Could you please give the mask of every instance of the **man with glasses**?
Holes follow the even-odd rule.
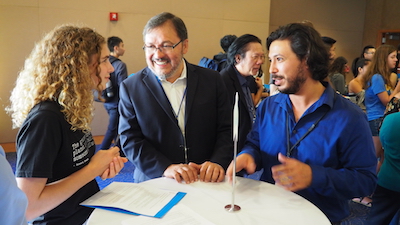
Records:
[[[239,99],[239,124],[238,147],[239,151],[243,147],[248,133],[251,129],[255,118],[255,107],[260,100],[263,92],[263,84],[261,78],[253,78],[258,74],[265,59],[264,51],[259,38],[250,34],[245,34],[236,39],[229,48],[227,56],[228,67],[221,71],[221,75],[227,88],[231,107],[233,109],[236,91],[238,93]],[[251,90],[250,87],[255,81],[256,85],[256,90]]]
[[[372,59],[376,51],[375,47],[371,45],[368,45],[364,47],[363,50],[361,57],[362,58],[364,58],[372,61]]]
[[[231,161],[233,152],[231,116],[226,89],[218,72],[203,68],[189,63],[183,58],[188,50],[188,38],[185,24],[181,19],[170,13],[162,13],[155,16],[148,21],[143,31],[144,45],[147,67],[125,80],[120,87],[120,119],[119,130],[122,150],[135,166],[134,176],[135,182],[141,182],[146,180],[163,176],[173,178],[179,182],[183,181],[189,183],[199,180],[207,182],[219,182],[224,180],[225,170]]]

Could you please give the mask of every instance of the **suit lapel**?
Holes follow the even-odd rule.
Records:
[[[155,74],[151,72],[150,68],[146,68],[145,73],[143,79],[142,77],[143,82],[152,94],[157,103],[162,107],[165,113],[169,116],[171,120],[177,123],[176,121],[177,121],[174,115],[172,107],[158,79]]]
[[[245,110],[246,108],[246,110],[251,117],[253,116],[251,112],[249,112],[247,104],[246,95],[243,91],[236,73],[238,72],[232,67],[230,68],[234,71],[229,73],[230,78],[232,79],[235,86],[235,89],[238,91],[239,95],[239,105],[240,103]]]
[[[185,124],[187,123],[188,117],[190,114],[191,109],[193,105],[194,98],[197,90],[198,76],[199,75],[195,73],[195,67],[187,63],[186,64],[186,59],[185,61],[187,69],[187,92],[186,101],[185,120]]]

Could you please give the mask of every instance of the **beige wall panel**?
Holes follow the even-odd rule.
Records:
[[[108,11],[109,9],[109,2],[112,0],[39,0],[39,7],[42,8],[53,11],[55,9],[61,9],[68,10],[66,9],[75,10],[96,11]]]
[[[5,111],[5,107],[9,105],[9,97],[19,71],[23,66],[24,60],[30,53],[34,45],[34,42],[38,39],[39,35],[38,29],[39,25],[38,20],[38,12],[37,8],[28,7],[2,6],[0,8],[0,44],[3,54],[0,54],[0,119],[0,143],[15,141],[17,130],[12,128],[11,118]]]
[[[0,56],[0,74],[2,81],[0,85],[0,143],[14,142],[17,130],[11,131],[11,121],[9,116],[5,114],[4,108],[8,103],[9,96],[12,89],[18,72],[23,65],[24,60],[33,48],[35,42],[40,40],[42,36],[57,25],[69,23],[86,25],[95,29],[101,34],[106,37],[114,35],[122,38],[127,52],[121,59],[127,64],[129,74],[135,73],[146,66],[144,54],[142,48],[143,44],[142,31],[145,24],[153,16],[164,11],[169,11],[182,18],[188,27],[189,37],[189,51],[186,57],[189,62],[196,64],[203,55],[211,57],[221,51],[219,43],[220,38],[227,34],[233,34],[240,35],[246,33],[251,33],[257,35],[265,42],[268,31],[270,0],[251,0],[247,1],[237,0],[205,0],[200,2],[194,1],[172,0],[163,1],[159,0],[65,0],[54,1],[50,0],[0,0],[0,41],[0,47],[8,54]],[[94,135],[103,135],[108,124],[108,116],[101,103],[95,103],[95,115],[92,125]],[[119,12],[119,22],[109,22],[109,12]]]
[[[271,1],[269,0],[226,0],[225,5],[221,10],[224,12],[224,19],[228,20],[241,21],[264,22],[269,22],[270,16],[270,7]]]
[[[92,123],[91,122],[92,134],[93,136],[97,136],[104,135],[107,129],[108,123],[108,115],[103,105],[103,103],[95,102],[94,105],[95,109],[94,111],[94,115]]]
[[[222,21],[220,20],[203,19],[199,18],[185,17],[187,18],[183,18],[188,30],[189,48],[188,53],[184,56],[188,61],[192,63],[197,64],[201,58],[201,57],[205,56],[211,58],[216,54],[222,50],[219,43],[220,38],[226,34],[222,34]]]
[[[109,0],[108,9],[116,12],[127,13],[142,14],[147,16],[147,20],[153,16],[162,12],[172,12],[176,8],[181,6],[174,4],[172,0],[162,0],[164,1],[158,0]]]
[[[294,22],[298,22],[304,20],[310,20],[314,25],[318,29],[349,30],[363,30],[366,4],[366,0],[340,0],[336,1],[326,0],[304,0],[300,1],[284,0],[271,0],[271,26],[278,26]]]
[[[106,31],[108,20],[108,15],[103,11],[91,11],[72,9],[58,8],[54,8],[50,10],[47,8],[40,8],[40,32],[44,34],[50,31],[56,26],[63,24],[74,24],[87,26],[93,28],[95,28],[97,32],[104,35]]]
[[[172,8],[170,12],[182,18],[186,24],[186,18],[190,17],[195,18],[220,19],[222,19],[228,4],[226,0],[206,0],[198,1],[176,0],[172,0]]]
[[[366,0],[341,0],[337,1],[325,0],[304,0],[300,1],[282,0],[271,0],[271,11],[270,32],[276,30],[278,26],[293,22],[299,22],[306,19],[311,21],[322,36],[328,36],[337,40],[336,47],[336,56],[343,56],[348,60],[350,65],[355,57],[358,57],[364,45],[363,44],[364,20],[365,16]],[[350,72],[347,77],[348,80],[352,78],[352,74]]]
[[[112,36],[116,36],[120,37],[123,41],[125,46],[125,54],[120,58],[125,62],[127,66],[128,71],[128,75],[136,72],[146,66],[144,55],[142,48],[143,44],[143,39],[142,32],[147,20],[152,16],[148,15],[136,14],[125,13],[121,13],[119,21],[115,22],[111,22],[107,21],[106,26],[107,27],[105,32],[103,35],[106,37]]]
[[[367,2],[365,21],[364,25],[363,42],[363,46],[370,44],[375,46],[376,44],[378,32],[380,28],[381,24],[381,19],[383,12],[383,7],[382,0],[366,0]]]
[[[382,16],[382,23],[380,29],[392,29],[400,30],[400,22],[399,18],[400,10],[400,1],[398,0],[386,0],[381,3],[382,5],[383,3],[383,9],[384,13]]]
[[[7,0],[0,0],[0,5],[9,6],[33,6],[37,7],[39,4],[39,0]]]

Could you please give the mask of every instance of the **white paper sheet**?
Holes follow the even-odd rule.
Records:
[[[143,186],[139,184],[133,183],[117,182],[113,182],[105,188],[88,199],[81,203],[81,205],[94,206],[103,206],[119,208],[143,215],[155,216],[158,212],[174,198],[178,192],[166,190],[162,190],[158,188],[154,188],[147,186]]]
[[[122,221],[122,225],[150,225],[148,224],[155,225],[178,225],[176,224],[183,225],[216,225],[209,221],[192,210],[186,206],[182,204],[178,204],[173,208],[161,219],[157,218],[142,216],[136,216],[133,218]]]

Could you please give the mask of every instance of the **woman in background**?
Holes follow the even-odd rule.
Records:
[[[365,111],[365,106],[364,102],[365,96],[365,91],[363,87],[365,81],[365,77],[366,71],[367,71],[371,61],[367,59],[363,58],[358,58],[358,59],[355,64],[356,70],[354,74],[354,78],[349,82],[348,87],[349,96],[354,96],[355,101],[352,101],[355,103],[362,109]]]
[[[334,59],[334,60],[330,66],[329,71],[329,77],[334,89],[342,95],[347,95],[348,91],[346,87],[346,75],[350,70],[349,66],[347,65],[348,61],[343,57],[341,56]]]
[[[397,57],[396,47],[389,45],[383,45],[378,47],[368,70],[365,76],[365,81],[364,85],[365,93],[365,101],[367,116],[373,137],[376,154],[378,159],[377,172],[379,170],[384,158],[382,146],[379,137],[379,127],[383,119],[386,107],[389,102],[400,90],[400,85],[393,86],[393,84],[390,79],[391,75],[391,71],[395,66],[397,61]]]
[[[95,89],[99,92],[104,89],[113,68],[108,60],[109,52],[104,38],[93,30],[88,28],[64,25],[56,28],[46,35],[34,48],[18,77],[16,85],[11,94],[11,105],[8,110],[12,117],[14,127],[20,127],[16,143],[17,155],[16,175],[19,188],[24,191],[28,198],[27,218],[34,224],[55,224],[59,225],[84,224],[93,210],[79,205],[79,204],[100,190],[94,177],[100,176],[104,179],[113,177],[120,171],[127,160],[119,156],[119,147],[114,147],[108,150],[101,150],[95,154],[95,145],[90,129],[93,111],[93,97],[92,90]]]

